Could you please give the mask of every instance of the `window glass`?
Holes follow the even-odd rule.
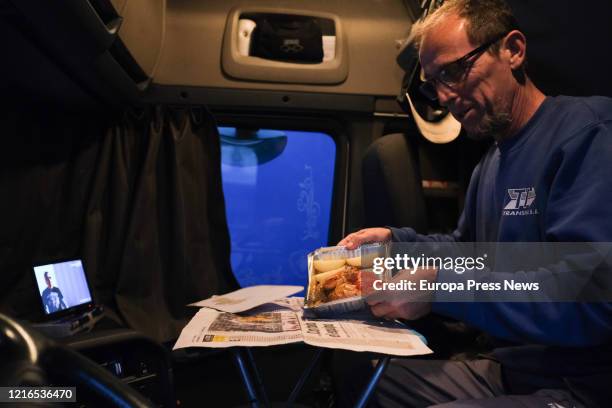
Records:
[[[223,184],[227,216],[231,239],[231,262],[234,273],[241,287],[259,284],[292,284],[307,285],[307,254],[316,248],[327,245],[328,241],[336,149],[334,139],[328,134],[317,132],[220,127]]]

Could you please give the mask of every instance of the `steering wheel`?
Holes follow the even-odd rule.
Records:
[[[106,406],[133,407],[155,407],[151,401],[92,361],[78,353],[47,338],[35,331],[5,315],[0,314],[0,386],[42,386],[54,383],[76,387],[77,391],[82,390]]]

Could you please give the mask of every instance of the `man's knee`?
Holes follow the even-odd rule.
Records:
[[[530,408],[584,408],[584,405],[575,399],[570,392],[566,390],[550,389],[544,389],[530,395],[508,395],[492,398],[454,401],[442,404],[432,405],[427,408],[513,408],[517,407]]]
[[[466,362],[439,360],[422,360],[410,358],[392,360],[380,380],[372,399],[373,405],[389,407],[396,406],[424,407],[429,405],[461,399],[491,397],[502,392],[500,369],[498,363],[488,360],[477,360]],[[335,355],[334,371],[336,383],[336,398],[339,406],[352,406],[365,388],[374,371],[372,355],[341,352]]]
[[[394,361],[389,367],[379,385],[376,395],[376,400],[380,406],[393,406],[392,401],[401,401],[405,406],[422,407],[443,403],[460,399],[489,398],[503,393],[499,363],[489,360],[460,361],[403,359]]]

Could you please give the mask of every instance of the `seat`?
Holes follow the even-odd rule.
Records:
[[[396,133],[384,136],[372,143],[365,153],[362,164],[362,173],[365,215],[365,227],[386,226],[410,226],[421,233],[427,230],[425,203],[417,157],[404,134]]]
[[[463,205],[463,201],[471,172],[483,149],[483,145],[461,138],[447,144],[434,144],[417,135],[411,135],[404,133],[393,133],[384,136],[372,143],[365,153],[362,165],[362,173],[366,227],[383,226],[410,226],[420,233],[450,232],[454,229]]]

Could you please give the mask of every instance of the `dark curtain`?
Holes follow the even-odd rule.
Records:
[[[36,285],[32,275],[32,265],[52,260],[82,258],[97,302],[116,312],[126,324],[163,342],[175,338],[194,310],[184,307],[188,303],[237,288],[230,266],[230,246],[221,181],[220,146],[216,126],[210,114],[203,108],[178,108],[157,107],[134,113],[127,113],[118,118],[101,114],[72,114],[50,111],[4,111],[0,125],[2,137],[0,184],[2,228],[0,235],[0,311],[20,318],[35,319],[40,316]]]

